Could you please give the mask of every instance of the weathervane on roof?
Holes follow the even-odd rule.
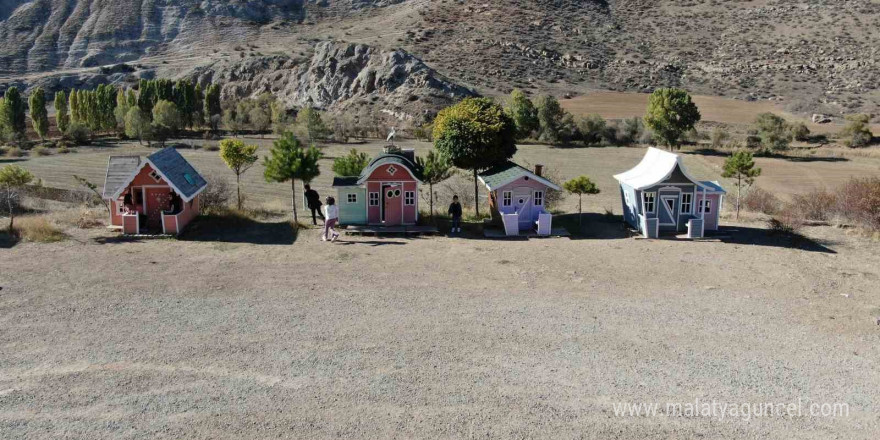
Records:
[[[393,126],[387,137],[386,141],[391,143],[392,147],[394,144],[394,140],[396,136],[396,130]]]

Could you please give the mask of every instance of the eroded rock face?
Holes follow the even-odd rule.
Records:
[[[399,119],[418,119],[464,97],[476,95],[473,91],[458,85],[442,76],[415,57],[401,50],[385,50],[361,44],[323,42],[317,44],[311,58],[298,60],[280,55],[254,58],[231,64],[217,64],[197,69],[193,75],[197,82],[223,84],[223,98],[254,96],[267,92],[272,93],[289,108],[299,108],[309,106],[332,111],[364,106],[376,111],[394,115]]]

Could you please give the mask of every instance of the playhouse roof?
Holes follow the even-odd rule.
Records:
[[[140,169],[141,159],[139,156],[111,156],[109,159],[103,192],[103,198],[113,198],[114,195],[122,191],[131,180],[131,175]]]
[[[511,161],[497,165],[478,175],[479,180],[491,191],[495,190],[517,180],[522,177],[528,177],[545,185],[550,188],[561,191],[561,187],[549,180],[540,176],[529,170]]]
[[[361,173],[356,183],[358,185],[364,184],[376,169],[381,166],[387,164],[394,164],[401,165],[410,172],[413,178],[421,183],[422,175],[422,170],[409,155],[401,153],[383,153],[373,159],[370,163]],[[341,186],[352,186],[350,185],[338,185]],[[334,180],[334,187],[336,185]]]
[[[104,193],[104,198],[118,198],[122,192],[133,180],[142,169],[148,164],[179,194],[184,201],[190,201],[203,190],[207,187],[207,182],[176,149],[169,147],[147,156],[144,160],[137,156],[111,156],[109,161],[107,175],[105,182]]]
[[[358,186],[359,177],[355,176],[353,177],[334,177],[333,183],[332,187],[353,187]]]
[[[712,192],[712,188],[695,179],[688,174],[682,163],[681,156],[652,147],[650,147],[641,162],[635,167],[628,171],[614,176],[615,179],[637,190],[645,189],[660,183],[668,179],[674,173],[677,167],[685,177],[697,185]]]

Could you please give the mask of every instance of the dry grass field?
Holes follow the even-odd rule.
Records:
[[[211,235],[191,234],[179,239],[120,239],[100,229],[70,230],[71,239],[55,244],[21,243],[0,253],[0,438],[142,439],[391,438],[759,438],[870,439],[878,432],[880,334],[875,321],[880,314],[880,260],[875,243],[828,228],[809,228],[810,239],[798,241],[771,237],[751,223],[729,226],[729,238],[714,241],[636,240],[625,234],[620,224],[590,214],[587,238],[492,242],[467,233],[463,238],[343,238],[337,243],[322,243],[313,228],[294,234],[288,224],[255,224]],[[613,405],[687,403],[696,399],[732,405],[803,402],[804,415],[755,417],[751,419],[667,416],[617,416]],[[849,412],[835,417],[812,417],[806,413],[809,403],[845,403]]]
[[[833,227],[807,227],[801,239],[769,235],[761,221],[733,222],[728,214],[721,237],[706,241],[634,239],[606,210],[620,214],[614,174],[635,165],[644,153],[644,148],[556,148],[523,144],[515,160],[543,164],[560,179],[589,174],[604,192],[586,198],[585,233],[581,237],[528,240],[486,240],[471,230],[460,237],[344,237],[336,243],[320,242],[318,229],[293,230],[289,222],[289,186],[264,183],[261,164],[246,173],[243,183],[248,205],[280,213],[260,221],[199,220],[179,239],[122,238],[100,227],[76,228],[77,217],[104,219],[100,209],[65,208],[53,202],[35,203],[67,237],[56,243],[0,243],[0,438],[178,439],[355,438],[768,438],[874,438],[879,431],[880,371],[875,363],[880,356],[880,258],[876,241]],[[759,159],[762,186],[777,193],[802,192],[818,182],[832,186],[851,176],[880,175],[877,158],[861,157],[839,159]],[[109,154],[148,154],[152,149],[125,143],[80,149],[75,153],[18,160],[51,187],[75,188],[72,173],[101,183]],[[667,415],[665,404],[687,404],[698,399],[726,405],[801,404],[802,414],[751,418]],[[354,147],[374,156],[383,144],[324,145],[323,175],[313,183],[323,196],[330,193],[330,160]],[[202,173],[234,179],[214,151],[181,149]],[[719,179],[721,156],[685,153],[685,163],[698,178]],[[616,415],[615,404],[661,404],[657,416]],[[461,177],[439,187],[442,208],[451,192],[471,191],[470,182]],[[811,404],[846,404],[847,413],[825,417],[808,413]],[[266,154],[271,139],[246,138]],[[568,196],[558,208],[574,213],[577,200]],[[429,143],[406,141],[401,144],[426,153]],[[558,221],[574,225],[573,214],[564,214]]]

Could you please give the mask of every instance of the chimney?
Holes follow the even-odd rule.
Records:
[[[536,164],[534,168],[534,174],[540,177],[542,177],[542,174],[544,166],[541,164]]]

